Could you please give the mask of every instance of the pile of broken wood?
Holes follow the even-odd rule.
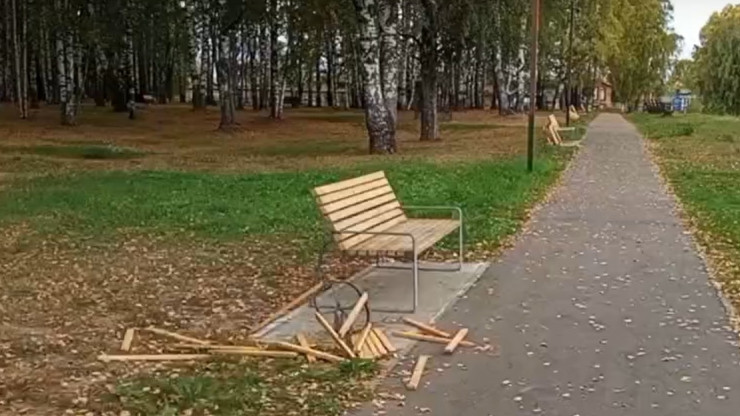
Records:
[[[319,359],[331,362],[340,362],[344,360],[357,358],[372,359],[382,358],[396,352],[395,348],[382,330],[369,323],[360,331],[350,332],[368,301],[368,295],[364,293],[337,331],[320,313],[315,312],[316,319],[328,334],[335,345],[339,355],[317,349],[315,345],[310,343],[304,333],[298,333],[295,343],[255,339],[248,345],[216,345],[210,341],[198,339],[162,329],[151,327],[138,329],[130,328],[126,330],[121,346],[121,351],[127,352],[131,350],[136,331],[144,331],[165,337],[179,342],[166,346],[170,350],[186,351],[189,353],[143,354],[101,354],[98,358],[103,362],[118,361],[187,361],[208,359],[218,355],[232,355],[277,358],[295,358],[303,354],[310,363]]]
[[[126,331],[121,346],[121,351],[130,352],[137,331],[144,331],[170,339],[177,342],[166,346],[168,350],[186,351],[185,353],[143,354],[102,354],[98,358],[104,362],[117,361],[183,361],[206,360],[216,356],[230,355],[256,357],[279,358],[296,358],[303,355],[311,363],[322,360],[334,363],[356,358],[376,360],[388,357],[398,351],[384,331],[371,322],[367,322],[361,330],[352,330],[368,300],[368,294],[364,293],[344,320],[340,324],[338,329],[332,327],[322,314],[315,312],[315,318],[331,339],[334,347],[321,350],[302,333],[296,335],[295,343],[254,339],[247,345],[218,345],[211,342],[152,327],[138,329],[130,328]],[[467,328],[462,328],[453,334],[409,318],[404,318],[403,322],[418,331],[395,331],[391,334],[396,337],[444,345],[443,353],[452,354],[460,347],[479,347],[475,343],[465,339],[469,332]],[[418,359],[406,387],[412,390],[417,389],[430,356],[422,354]]]

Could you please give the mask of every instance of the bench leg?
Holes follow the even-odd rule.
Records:
[[[418,257],[418,253],[414,247],[413,264],[413,277],[414,281],[413,298],[413,311],[415,312],[418,306],[419,279],[419,272]]]

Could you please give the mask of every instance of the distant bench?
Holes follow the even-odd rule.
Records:
[[[463,213],[460,208],[448,206],[432,206],[426,207],[412,206],[402,207],[384,172],[381,171],[364,176],[315,188],[313,192],[322,213],[330,228],[333,242],[338,246],[339,250],[350,255],[384,257],[411,257],[413,261],[413,312],[418,305],[418,295],[419,255],[432,247],[438,242],[455,231],[459,231],[459,271],[464,261],[463,242]],[[415,219],[407,217],[404,210],[450,211],[453,216],[449,219]]]

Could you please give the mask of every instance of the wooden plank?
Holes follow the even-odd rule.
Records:
[[[403,320],[405,323],[418,329],[428,334],[439,337],[447,338],[451,338],[452,336],[450,333],[443,331],[426,324],[417,321],[410,318],[404,317]]]
[[[396,200],[391,202],[367,211],[363,213],[350,218],[334,222],[332,224],[334,231],[352,230],[354,226],[381,215],[387,212],[392,211],[403,213],[401,206],[399,201]]]
[[[209,345],[210,342],[194,338],[169,331],[163,329],[152,327],[148,327],[144,329],[155,334],[164,336],[181,341],[193,344],[205,345]]]
[[[127,352],[130,351],[134,337],[135,333],[135,328],[128,328],[125,333],[124,336],[120,349]]]
[[[370,332],[372,329],[373,325],[369,322],[362,331],[357,339],[357,342],[353,344],[355,349],[355,352],[359,354],[362,350],[366,342]]]
[[[324,205],[344,199],[375,189],[390,185],[386,177],[370,182],[364,183],[360,185],[343,190],[323,195],[317,198],[320,205]]]
[[[251,329],[251,334],[254,335],[269,325],[277,319],[281,317],[305,302],[310,297],[317,293],[324,287],[324,283],[320,282],[315,285],[305,292],[284,306],[264,320],[253,329]]]
[[[464,339],[467,335],[469,330],[466,328],[461,328],[456,334],[453,338],[447,345],[444,350],[444,354],[452,354],[456,350],[458,346]]]
[[[323,214],[328,215],[354,205],[389,194],[394,194],[393,190],[389,185],[383,187],[370,190],[360,194],[331,203],[320,206],[320,209]]]
[[[377,232],[387,231],[389,229],[408,220],[402,210],[394,210],[372,219],[347,229],[349,231],[358,232],[362,231]],[[346,249],[377,236],[372,234],[365,234],[343,233],[338,235],[340,241],[339,245],[341,249]]]
[[[309,343],[306,337],[303,333],[298,333],[296,336],[296,340],[300,346],[310,349],[311,348]],[[312,354],[306,354],[306,358],[309,363],[313,363],[316,362],[316,357]]]
[[[375,358],[379,357],[383,354],[382,353],[377,347],[373,341],[371,336],[372,332],[371,331],[365,343],[365,346],[367,349],[371,358]]]
[[[416,363],[410,380],[406,386],[409,390],[416,390],[419,384],[428,360],[429,360],[430,356],[426,355],[421,355],[418,359]]]
[[[347,333],[351,330],[352,326],[360,315],[368,300],[369,296],[367,292],[364,292],[356,303],[344,322],[343,323],[338,332],[339,337],[345,337]]]
[[[330,184],[317,187],[313,191],[316,196],[320,196],[334,192],[336,192],[357,186],[365,183],[374,181],[385,177],[385,173],[383,171],[379,171],[370,174]]]
[[[439,337],[409,332],[393,332],[393,335],[398,337],[415,340],[443,344],[448,344],[451,340],[448,338]],[[474,347],[478,345],[474,343],[469,341],[462,340],[459,344],[460,346],[469,347]]]
[[[397,349],[391,342],[383,331],[377,328],[373,330],[373,331],[382,344],[389,353],[394,353],[398,350]]]
[[[299,352],[289,351],[273,351],[265,350],[243,349],[216,349],[209,352],[212,354],[237,355],[258,357],[277,358],[295,358],[299,356]]]
[[[385,357],[389,353],[379,339],[374,331],[371,331],[368,337],[368,341],[367,342],[371,344],[377,352],[377,357]]]
[[[324,328],[329,334],[334,341],[342,350],[348,357],[352,358],[356,358],[355,354],[347,345],[326,320],[319,312],[315,312],[315,317]]]
[[[208,350],[210,351],[215,350],[232,349],[255,350],[262,350],[264,349],[253,346],[229,345],[211,345],[189,344],[176,344],[172,345],[168,345],[168,348],[180,349],[191,350]]]
[[[211,355],[205,354],[154,354],[132,355],[114,355],[102,354],[98,356],[99,360],[104,362],[119,361],[189,361],[207,359],[211,357]]]
[[[359,353],[359,357],[365,359],[369,359],[371,360],[375,358],[375,357],[370,348],[368,343],[366,342],[363,346],[361,352]]]
[[[390,193],[349,207],[326,215],[325,216],[328,220],[334,222],[351,217],[385,204],[397,200],[395,194]]]
[[[274,345],[281,348],[299,353],[308,355],[309,354],[313,355],[318,358],[323,359],[327,361],[334,362],[339,362],[344,361],[344,358],[332,354],[317,350],[285,342],[275,342]]]

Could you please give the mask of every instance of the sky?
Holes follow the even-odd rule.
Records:
[[[726,5],[731,3],[736,4],[740,2],[739,0],[673,0],[674,10],[674,27],[676,32],[684,37],[684,46],[681,56],[684,58],[690,58],[695,45],[699,45],[699,33],[713,12],[722,10]]]

